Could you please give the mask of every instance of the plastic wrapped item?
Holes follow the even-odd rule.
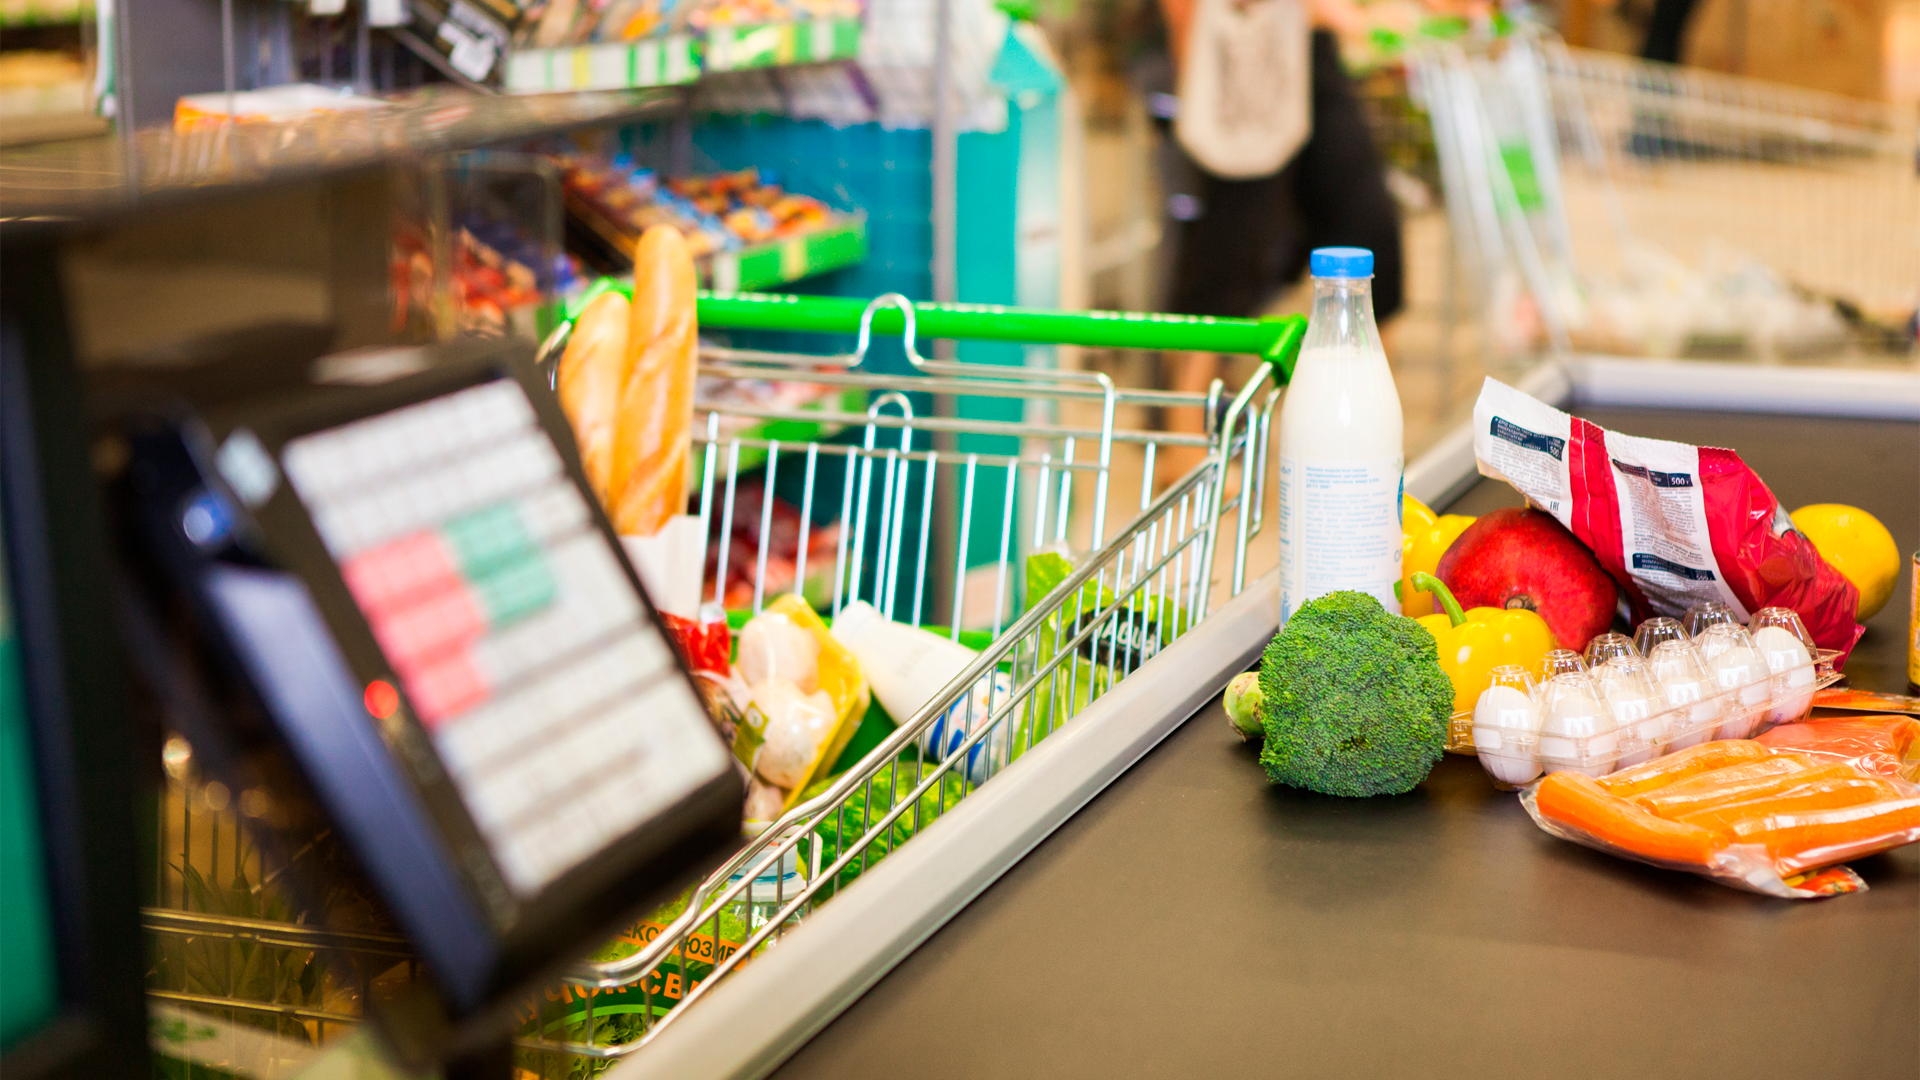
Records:
[[[1649,656],[1649,669],[1664,705],[1671,712],[1667,721],[1670,751],[1682,750],[1704,741],[1717,729],[1725,701],[1696,647],[1683,636],[1679,640],[1663,641],[1653,647]]]
[[[863,600],[844,606],[836,617],[831,633],[857,658],[877,698],[898,723],[907,723],[979,657],[976,652],[950,639],[921,628],[890,621]],[[994,671],[977,678],[968,696],[959,700],[929,726],[919,741],[931,760],[940,761],[958,751],[973,733],[993,722],[995,709],[1007,711],[1013,699],[1013,683],[1006,673]],[[982,783],[1007,762],[1012,721],[1002,716],[986,737],[969,750],[965,770],[971,783]]]
[[[1789,608],[1771,607],[1755,613],[1749,627],[1755,649],[1761,654],[1774,678],[1771,694],[1774,702],[1767,721],[1772,724],[1787,723],[1805,715],[1811,707],[1812,685],[1815,679],[1813,660],[1817,648],[1797,615]]]
[[[1486,688],[1479,696],[1473,712],[1473,738],[1485,768],[1498,782],[1516,786],[1527,783],[1539,776],[1542,769],[1536,747],[1541,718],[1536,686],[1530,673],[1516,664],[1493,668]]]
[[[1742,740],[1700,746],[1599,781],[1565,772],[1548,776],[1522,793],[1522,803],[1536,822],[1550,834],[1621,857],[1710,877],[1733,886],[1780,897],[1807,898],[1864,890],[1866,883],[1839,863],[1920,840],[1920,786],[1869,772],[1849,762],[1776,751],[1762,743]]]
[[[1636,646],[1632,638],[1618,633],[1608,633],[1595,636],[1589,643],[1583,657],[1590,671],[1615,658],[1640,659],[1643,655]]]
[[[1664,616],[1657,616],[1643,622],[1636,628],[1633,641],[1635,647],[1643,657],[1651,657],[1653,651],[1658,645],[1670,642],[1683,642],[1689,640],[1690,636],[1678,620]]]
[[[1762,707],[1770,700],[1772,690],[1771,671],[1743,627],[1731,624],[1713,624],[1698,639],[1699,649],[1707,661],[1709,671],[1720,689],[1732,694],[1721,726],[1715,738],[1748,738],[1769,715]]]
[[[1608,659],[1592,671],[1591,678],[1613,716],[1621,739],[1621,754],[1616,767],[1631,767],[1666,752],[1668,741],[1668,712],[1654,685],[1648,664],[1636,655],[1620,655]]]
[[[1846,653],[1862,633],[1854,621],[1859,595],[1857,588],[1822,558],[1809,540],[1795,529],[1769,489],[1733,451],[1623,435],[1608,431],[1545,404],[1495,380],[1487,378],[1474,410],[1475,452],[1481,473],[1506,481],[1573,532],[1624,589],[1636,622],[1658,614],[1673,616],[1705,602],[1725,604],[1736,623],[1759,609],[1778,605],[1796,610],[1818,647]]]
[[[789,594],[774,601],[741,630],[736,676],[747,686],[749,698],[733,744],[735,756],[766,783],[784,792],[783,810],[836,759],[852,737],[871,702],[871,691],[852,653],[831,636],[817,614],[802,599]]]
[[[1815,719],[1775,728],[1759,736],[1756,742],[1774,751],[1842,760],[1872,775],[1920,781],[1920,721],[1900,715],[1861,715]]]
[[[1685,611],[1682,626],[1688,637],[1696,638],[1702,635],[1709,627],[1720,624],[1733,625],[1738,622],[1731,608],[1726,604],[1716,601],[1707,601],[1690,605]]]
[[[1817,691],[1837,680],[1831,651],[1805,651],[1805,642],[1791,633],[1798,620],[1789,612],[1772,612],[1754,624],[1766,632],[1759,649],[1744,626],[1710,620],[1696,642],[1670,617],[1637,637],[1654,643],[1644,658],[1626,635],[1612,634],[1594,639],[1592,665],[1571,650],[1553,650],[1544,659],[1546,678],[1529,691],[1536,724],[1531,734],[1519,723],[1514,680],[1488,678],[1480,695],[1505,686],[1499,703],[1454,716],[1449,750],[1476,753],[1496,786],[1511,788],[1542,772],[1572,770],[1597,778],[1716,740],[1745,739],[1770,726],[1798,721],[1807,715]]]
[[[1620,738],[1612,710],[1603,703],[1591,679],[1584,675],[1562,674],[1547,680],[1540,695],[1541,718],[1539,751],[1542,764],[1548,771],[1569,770],[1595,777],[1603,776],[1612,771],[1620,759]]]
[[[701,610],[700,620],[690,620],[662,612],[660,617],[666,625],[677,648],[690,669],[698,673],[709,673],[723,678],[729,673],[732,642],[731,632],[723,609],[711,604]]]
[[[1560,674],[1585,674],[1588,667],[1580,653],[1567,649],[1555,649],[1549,651],[1543,659],[1543,677],[1549,679]]]

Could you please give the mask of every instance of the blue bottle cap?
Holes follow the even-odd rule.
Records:
[[[1351,247],[1328,247],[1313,250],[1310,255],[1310,272],[1313,277],[1334,278],[1367,278],[1373,275],[1374,255],[1369,249]]]

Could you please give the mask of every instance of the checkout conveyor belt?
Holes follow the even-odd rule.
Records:
[[[1166,738],[802,1047],[776,1074],[785,1080],[978,1077],[1600,1077],[1884,1078],[1920,1076],[1920,845],[1854,863],[1871,890],[1826,901],[1792,902],[1739,892],[1702,879],[1628,863],[1548,837],[1467,758],[1451,757],[1407,797],[1343,800],[1268,785],[1214,701]],[[1816,501],[1865,507],[1909,547],[1920,533],[1920,423],[1627,409],[1575,410],[1611,430],[1738,449],[1789,509]],[[1909,569],[1845,668],[1857,688],[1903,691]],[[1482,480],[1448,508],[1474,514],[1519,501],[1509,487]]]

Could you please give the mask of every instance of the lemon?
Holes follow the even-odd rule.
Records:
[[[1900,552],[1893,538],[1883,524],[1864,510],[1843,504],[1813,504],[1794,511],[1790,515],[1795,527],[1813,543],[1821,557],[1855,585],[1860,593],[1856,621],[1863,622],[1878,612],[1890,598],[1901,569]]]

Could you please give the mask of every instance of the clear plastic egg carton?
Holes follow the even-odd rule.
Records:
[[[1750,737],[1774,725],[1800,720],[1810,712],[1814,692],[1838,681],[1837,652],[1816,647],[1797,615],[1788,608],[1764,608],[1743,626],[1723,604],[1702,604],[1688,610],[1684,622],[1664,617],[1642,622],[1632,638],[1615,633],[1594,638],[1584,655],[1563,649],[1548,653],[1540,672],[1516,666],[1495,668],[1474,709],[1453,715],[1449,750],[1475,754],[1498,787],[1516,788],[1552,771],[1572,770],[1596,777],[1707,741]]]

